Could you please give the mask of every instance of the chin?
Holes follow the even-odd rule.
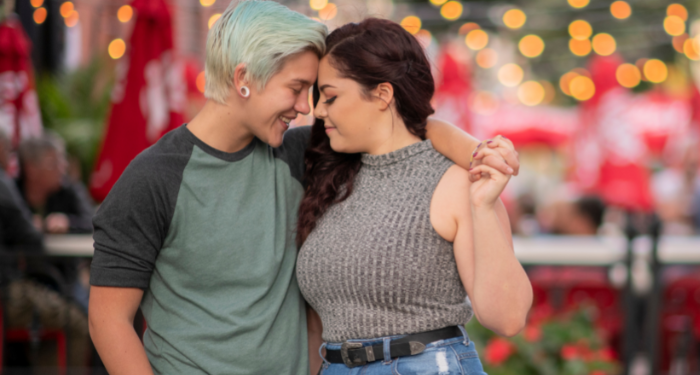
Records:
[[[337,138],[331,138],[330,141],[330,145],[333,150],[334,151],[340,153],[357,153],[357,151],[354,151],[349,148],[344,142],[337,140]]]
[[[272,133],[268,135],[268,139],[264,142],[266,143],[271,146],[271,147],[276,148],[281,146],[283,142],[284,132],[280,133],[276,132],[270,132]]]

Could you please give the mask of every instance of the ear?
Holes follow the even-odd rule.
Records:
[[[383,82],[378,85],[372,92],[372,97],[376,99],[382,111],[388,109],[393,101],[394,95],[394,90],[392,85],[387,82]]]
[[[250,89],[247,75],[247,71],[245,63],[241,63],[236,66],[234,73],[234,84],[236,92],[240,94],[240,90],[242,86],[248,86]]]

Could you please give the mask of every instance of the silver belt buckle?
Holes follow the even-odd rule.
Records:
[[[365,365],[367,362],[358,357],[353,361],[350,360],[348,352],[349,349],[357,349],[362,348],[362,343],[355,343],[345,341],[347,342],[342,343],[340,351],[341,351],[341,356],[344,364],[349,368]]]

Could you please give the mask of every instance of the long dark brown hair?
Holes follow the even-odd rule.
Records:
[[[346,24],[329,34],[326,40],[326,53],[332,66],[344,77],[359,82],[366,94],[382,83],[387,82],[393,86],[396,109],[410,133],[425,140],[427,117],[434,113],[430,101],[434,93],[434,83],[429,62],[419,42],[399,25],[387,20],[370,18],[358,23]],[[306,167],[305,176],[306,188],[299,210],[297,229],[297,243],[299,247],[315,227],[317,222],[331,205],[343,201],[352,193],[354,180],[361,167],[361,154],[347,154],[333,151],[322,120],[317,119],[312,127],[310,143],[305,155]],[[316,84],[313,91],[314,106],[318,104],[320,94]]]

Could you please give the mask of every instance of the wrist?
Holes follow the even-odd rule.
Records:
[[[490,202],[488,203],[473,203],[471,204],[471,208],[472,214],[477,215],[482,214],[480,215],[494,213],[495,211],[495,202]]]

